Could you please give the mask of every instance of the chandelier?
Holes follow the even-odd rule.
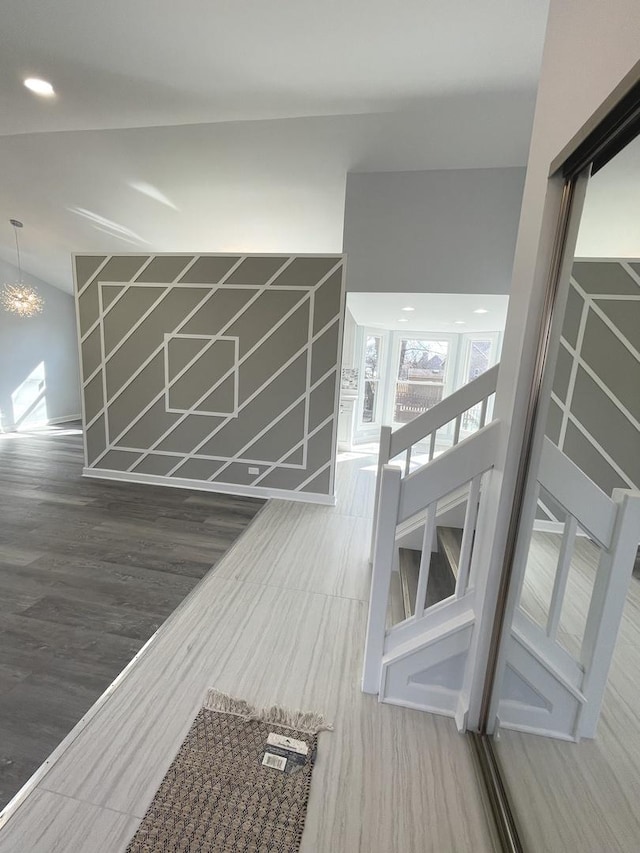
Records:
[[[14,227],[16,246],[17,263],[19,274],[19,282],[4,284],[0,297],[0,303],[3,309],[22,317],[30,317],[43,311],[44,301],[37,289],[23,283],[18,235],[18,229],[23,228],[23,223],[15,219],[9,219],[10,224]]]

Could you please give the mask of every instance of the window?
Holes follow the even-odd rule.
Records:
[[[469,345],[469,353],[467,363],[467,371],[466,382],[470,382],[486,371],[490,366],[491,353],[493,341],[489,339],[471,339]]]
[[[364,379],[363,398],[361,420],[363,424],[371,424],[376,422],[380,403],[380,373],[382,338],[376,335],[367,335],[365,339],[363,373]]]
[[[497,345],[496,334],[489,333],[477,338],[473,337],[469,338],[467,350],[463,380],[463,384],[469,383],[488,370],[495,361],[494,352]],[[463,414],[461,424],[462,435],[470,434],[480,428],[480,423],[482,407],[478,404]]]
[[[449,351],[449,341],[439,340],[400,338],[397,378],[395,385],[394,412],[393,418],[395,423],[404,424],[436,405],[443,397]]]

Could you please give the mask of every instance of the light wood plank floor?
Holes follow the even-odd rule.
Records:
[[[79,731],[0,832],[0,853],[120,852],[149,803],[201,703],[206,687],[213,686],[257,704],[279,704],[322,712],[335,722],[335,731],[321,734],[302,849],[303,853],[449,853],[493,851],[494,847],[467,741],[457,733],[453,720],[377,703],[376,698],[360,693],[360,679],[370,571],[367,558],[375,467],[373,459],[352,454],[340,458],[337,508],[271,501],[248,530],[170,618],[151,645],[85,727]]]
[[[582,853],[635,853],[640,849],[640,611],[640,580],[632,577],[596,739],[575,744],[502,729],[496,742],[497,751],[528,851],[551,853],[578,851]],[[560,636],[565,647],[575,655],[580,646],[598,558],[596,546],[585,538],[579,538],[560,624]],[[542,624],[550,599],[560,540],[557,534],[534,533],[522,596],[523,608]]]

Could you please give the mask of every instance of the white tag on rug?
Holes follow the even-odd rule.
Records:
[[[282,772],[285,770],[287,762],[286,758],[265,751],[262,762],[262,765],[278,770]]]
[[[272,746],[276,746],[286,750],[292,751],[301,755],[307,755],[309,750],[308,745],[303,741],[271,732],[268,736],[267,743]]]

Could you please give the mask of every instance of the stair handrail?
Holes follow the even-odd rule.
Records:
[[[498,363],[478,377],[443,399],[433,407],[406,424],[393,431],[390,426],[381,426],[379,450],[377,466],[371,546],[371,559],[373,559],[374,544],[376,535],[382,473],[383,468],[392,459],[406,450],[404,474],[409,475],[411,459],[411,450],[414,445],[430,436],[429,462],[434,459],[436,434],[437,430],[455,420],[453,446],[457,445],[460,437],[462,417],[466,411],[481,403],[479,427],[483,428],[486,422],[489,399],[496,390],[499,367]]]
[[[460,419],[464,413],[479,403],[486,404],[490,396],[495,393],[499,368],[499,363],[443,399],[433,407],[397,429],[391,432],[390,451],[390,458],[393,458],[452,421]],[[486,406],[481,414],[480,423],[483,427],[486,419]]]

